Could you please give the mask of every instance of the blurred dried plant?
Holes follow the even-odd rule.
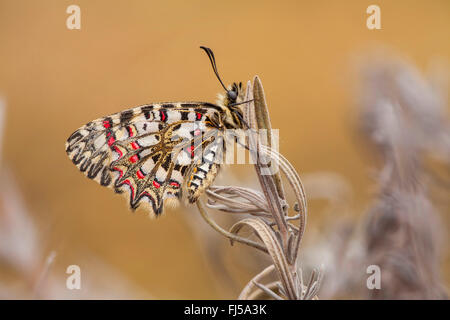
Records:
[[[442,225],[429,190],[438,181],[446,180],[441,176],[437,177],[425,160],[431,153],[449,169],[450,128],[445,112],[445,101],[440,91],[422,78],[416,70],[405,62],[395,59],[389,60],[384,54],[382,59],[365,60],[360,69],[361,87],[359,91],[360,128],[365,137],[376,146],[382,157],[383,165],[376,180],[378,192],[370,208],[358,223],[347,222],[334,225],[334,230],[327,235],[327,240],[309,250],[327,257],[327,272],[329,281],[325,283],[320,292],[321,297],[328,298],[342,297],[380,299],[446,299],[447,295],[442,284],[440,269]],[[367,274],[366,270],[369,265],[378,265],[381,271],[381,290],[369,290],[366,285]],[[448,191],[448,182],[441,184]]]
[[[254,277],[244,288],[238,299],[256,299],[266,297],[277,299],[315,299],[323,274],[317,270],[313,271],[308,283],[303,283],[302,270],[298,268],[297,257],[306,222],[306,198],[300,178],[290,163],[280,154],[271,148],[272,138],[272,130],[263,88],[259,78],[255,77],[253,85],[248,81],[245,101],[252,101],[245,105],[244,119],[251,129],[246,143],[252,157],[262,192],[247,188],[231,186],[215,186],[206,191],[208,198],[206,206],[201,200],[197,201],[197,206],[201,215],[211,227],[229,239],[231,243],[238,242],[259,250],[269,255],[273,263]],[[210,216],[206,207],[230,214],[240,214],[248,216],[239,220],[227,231],[218,225]],[[296,198],[295,204],[290,208],[287,202],[281,176],[278,171],[267,175],[267,170],[276,163],[284,174]],[[248,237],[243,237],[238,234],[244,227],[248,227],[257,238],[256,242]],[[267,278],[274,273],[278,276],[276,280],[267,281],[263,283],[263,279]],[[271,162],[261,161],[262,156],[266,157]],[[295,212],[289,216],[289,209]],[[260,131],[266,136],[261,138]]]
[[[386,60],[378,63],[372,63],[363,70],[363,88],[361,102],[363,131],[381,152],[384,164],[378,179],[379,186],[378,197],[367,215],[365,238],[367,262],[380,266],[382,273],[381,290],[371,290],[367,297],[381,299],[437,299],[446,297],[441,281],[439,263],[439,237],[441,233],[440,222],[429,197],[427,178],[424,162],[425,151],[440,155],[446,164],[450,164],[450,129],[445,114],[445,106],[443,98],[431,84],[421,78],[418,72],[404,62]]]

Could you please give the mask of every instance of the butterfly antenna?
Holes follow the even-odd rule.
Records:
[[[218,72],[214,55],[213,51],[209,48],[202,46],[199,47],[204,50],[208,56],[210,60],[213,70],[216,76],[224,89],[228,92],[228,90],[223,83],[218,73]]]
[[[240,102],[231,104],[228,106],[235,106],[240,105],[254,101],[254,99],[250,99],[250,100]]]
[[[247,129],[251,129],[250,127],[241,114],[237,111],[235,113],[240,120],[247,128]]]

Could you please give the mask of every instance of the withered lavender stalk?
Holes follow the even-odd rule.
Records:
[[[261,298],[265,293],[269,298],[294,300],[315,298],[322,278],[322,272],[314,270],[309,282],[304,285],[301,272],[297,264],[298,251],[305,228],[307,211],[305,195],[301,181],[297,173],[290,163],[280,154],[271,148],[272,135],[270,119],[262,85],[259,78],[255,77],[253,83],[248,82],[245,101],[252,101],[245,105],[244,119],[250,127],[250,134],[246,143],[255,164],[255,168],[262,192],[247,188],[231,186],[212,186],[206,193],[208,197],[207,207],[233,214],[250,214],[250,218],[241,219],[231,227],[228,232],[211,219],[202,200],[196,202],[201,215],[210,226],[230,240],[232,244],[236,241],[260,250],[269,255],[273,263],[258,274],[248,283],[239,295],[239,299],[252,299]],[[280,171],[266,175],[268,168],[272,168],[276,164],[280,168],[295,196],[296,200],[291,210],[286,198]],[[250,227],[254,232],[260,241],[256,242],[237,234],[244,227]],[[261,280],[275,271],[277,276],[278,280],[263,284]],[[263,156],[270,159],[269,164],[264,164],[260,161]],[[267,135],[262,138],[259,134],[260,130]],[[289,215],[290,210],[294,213]],[[293,224],[297,221],[298,225]]]

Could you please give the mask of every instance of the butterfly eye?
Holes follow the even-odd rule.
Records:
[[[237,97],[237,92],[232,90],[228,90],[230,91],[227,91],[228,98],[232,101],[236,101]]]

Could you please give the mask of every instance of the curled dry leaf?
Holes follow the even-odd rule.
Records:
[[[265,222],[258,218],[247,218],[249,219],[244,219],[234,224],[230,230],[231,233],[238,233],[240,229],[246,225],[250,227],[254,230],[265,245],[273,261],[283,286],[286,290],[287,297],[290,299],[297,299],[297,293],[295,287],[293,286],[294,280],[292,274],[290,273],[288,264],[282,248],[276,237],[274,232]]]

